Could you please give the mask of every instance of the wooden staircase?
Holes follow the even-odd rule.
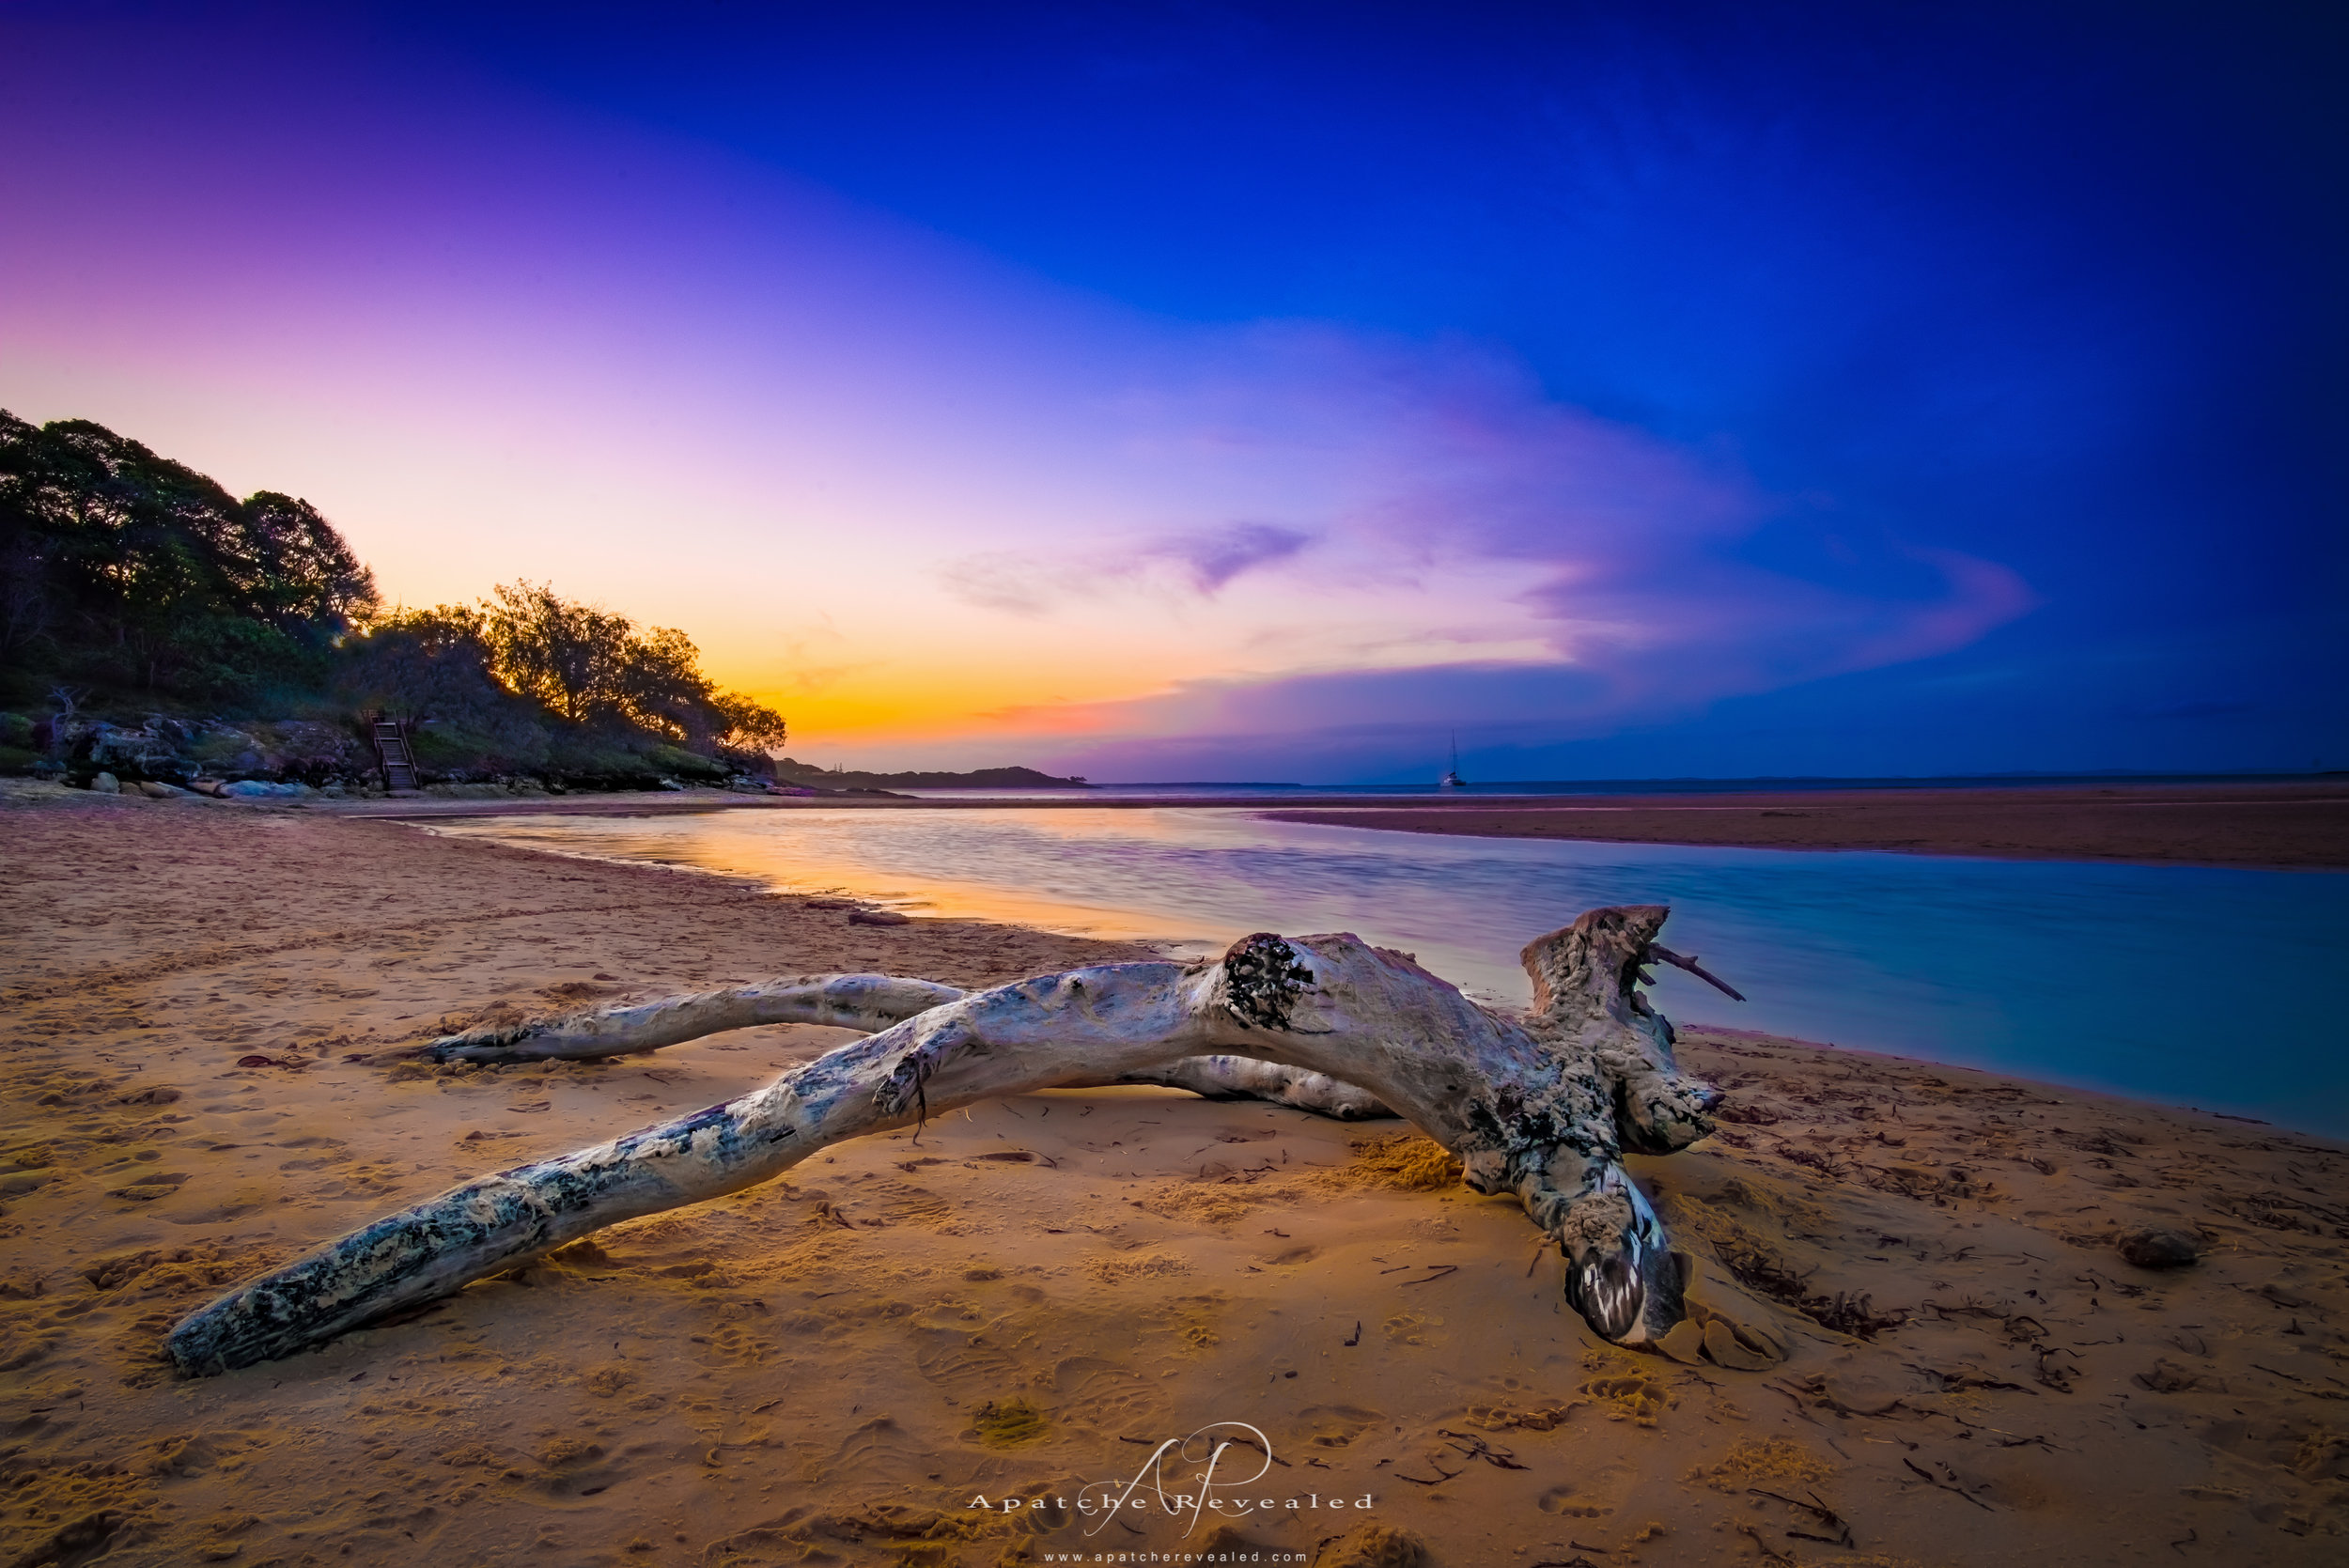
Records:
[[[405,730],[400,722],[387,714],[378,713],[371,723],[372,738],[387,790],[394,792],[412,792],[419,788],[416,772]]]

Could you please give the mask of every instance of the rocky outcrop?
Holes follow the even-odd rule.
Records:
[[[312,791],[329,795],[381,793],[383,781],[372,740],[359,723],[301,719],[227,721],[151,715],[135,726],[77,714],[33,721],[0,713],[0,771],[28,771],[89,789],[102,774],[135,793],[148,782],[208,795],[288,796]],[[427,792],[449,798],[492,800],[580,790],[723,788],[739,793],[766,793],[771,781],[740,771],[735,763],[663,746],[643,753],[592,735],[564,754],[528,761],[484,749],[483,737],[440,729],[428,719],[411,731],[418,776]]]
[[[370,744],[338,724],[303,720],[230,722],[215,719],[190,720],[155,715],[135,728],[98,719],[64,718],[35,727],[33,738],[47,752],[46,770],[84,787],[103,787],[98,781],[111,777],[120,787],[152,784],[184,789],[206,780],[217,785],[259,784],[272,786],[265,791],[235,790],[242,794],[366,789],[375,784],[376,763]]]

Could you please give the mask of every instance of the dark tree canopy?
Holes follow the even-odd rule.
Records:
[[[0,658],[22,674],[202,697],[229,694],[299,672],[378,604],[372,577],[335,530],[306,501],[266,490],[239,502],[217,483],[93,422],[70,419],[37,427],[0,410]]]

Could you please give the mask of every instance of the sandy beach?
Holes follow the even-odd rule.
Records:
[[[635,1221],[319,1352],[207,1379],[178,1379],[156,1357],[162,1331],[237,1280],[459,1180],[723,1100],[850,1037],[813,1027],[758,1028],[613,1063],[434,1068],[397,1048],[455,1028],[781,974],[874,970],[976,986],[1144,951],[976,922],[852,926],[843,911],[702,874],[549,857],[318,809],[12,789],[0,802],[8,877],[0,1130],[0,1564],[989,1564],[1207,1550],[1330,1565],[2335,1563],[2349,1533],[2349,1149],[2271,1126],[1761,1035],[1689,1031],[1681,1061],[1731,1093],[1719,1133],[1684,1154],[1633,1164],[1698,1270],[1695,1300],[1724,1327],[1703,1358],[1629,1352],[1601,1343],[1562,1301],[1561,1264],[1511,1201],[1469,1194],[1404,1129],[1157,1090],[1051,1091],[845,1147],[735,1198]],[[1488,832],[1501,815],[1578,836],[1794,844],[1830,831],[1875,847],[2347,864],[2334,795],[2178,790],[2068,805],[1999,791],[2004,830],[1927,796],[1619,807],[1292,814],[1361,825]],[[1055,1500],[1130,1477],[1160,1440],[1246,1421],[1272,1451],[1225,1521],[1088,1516]],[[2160,1272],[2123,1262],[2114,1238],[2146,1225],[2190,1233],[2202,1260]]]

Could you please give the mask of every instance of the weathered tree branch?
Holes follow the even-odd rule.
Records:
[[[582,1060],[644,1052],[721,1032],[769,1024],[809,1024],[877,1032],[933,1008],[963,1000],[967,993],[957,987],[922,980],[870,974],[804,976],[587,1011],[510,1026],[490,1027],[436,1038],[415,1051],[435,1062],[501,1063],[551,1059]]]
[[[981,1100],[1159,1067],[1185,1057],[1222,1054],[1321,1073],[1364,1088],[1464,1159],[1466,1183],[1481,1192],[1514,1192],[1568,1257],[1568,1297],[1600,1334],[1625,1343],[1657,1339],[1680,1319],[1681,1275],[1658,1219],[1619,1165],[1621,1151],[1678,1149],[1705,1132],[1719,1092],[1676,1072],[1670,1027],[1635,991],[1640,965],[1669,911],[1644,907],[1593,910],[1524,949],[1536,1005],[1522,1020],[1483,1009],[1409,959],[1346,936],[1247,937],[1216,963],[1110,965],[1040,977],[939,1004],[791,1071],[742,1098],[573,1153],[474,1180],[325,1245],[192,1313],[168,1335],[166,1352],[185,1373],[211,1373],[288,1354],[391,1312],[433,1298],[614,1222],[723,1195],[771,1178],[823,1148]]]
[[[430,1061],[494,1064],[543,1060],[585,1060],[646,1052],[721,1032],[766,1024],[802,1023],[875,1032],[968,995],[957,987],[922,980],[872,974],[805,976],[587,1011],[510,1026],[495,1026],[436,1038],[412,1052]],[[1247,1058],[1217,1055],[1190,1058],[1110,1078],[1089,1075],[1067,1085],[1143,1084],[1183,1088],[1211,1098],[1263,1098],[1345,1121],[1391,1117],[1395,1114],[1364,1091],[1326,1075]]]

